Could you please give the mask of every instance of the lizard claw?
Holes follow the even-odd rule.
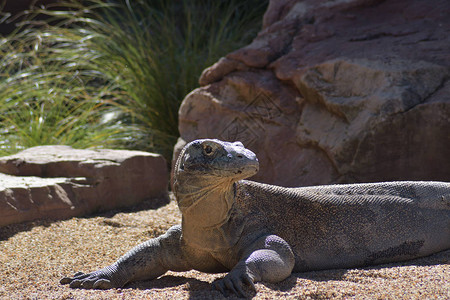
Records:
[[[68,284],[70,288],[94,289],[109,289],[114,287],[108,275],[101,270],[99,270],[94,272],[85,274],[86,273],[78,272],[71,277],[65,277],[60,280],[60,283],[64,285]]]
[[[72,276],[74,277],[65,277],[60,280],[60,284],[66,285],[64,284],[70,284],[74,281],[83,279],[87,277],[89,275],[82,272],[77,272],[77,273]]]
[[[228,292],[231,291],[235,295],[242,298],[247,298],[243,288],[244,284],[250,287],[252,291],[256,292],[256,288],[252,279],[247,273],[239,274],[231,272],[223,278],[216,281],[211,286],[216,290],[220,291],[224,296],[228,296]]]

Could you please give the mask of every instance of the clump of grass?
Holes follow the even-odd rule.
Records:
[[[8,141],[14,140],[18,148],[41,143],[69,143],[80,146],[110,145],[158,152],[170,159],[173,146],[178,136],[177,112],[180,104],[185,95],[195,88],[202,70],[227,53],[248,43],[259,29],[266,2],[262,1],[213,0],[171,1],[118,0],[112,1],[89,0],[60,2],[56,6],[33,11],[48,16],[46,24],[35,25],[0,47],[4,76],[0,77],[0,87],[9,87],[0,92],[1,115],[0,120],[0,135],[6,131]],[[102,122],[105,111],[116,117],[114,122]],[[32,119],[33,126],[28,126]]]
[[[85,63],[89,61],[74,52],[70,55],[66,48],[69,45],[48,38],[49,32],[39,32],[32,30],[26,30],[1,40],[0,49],[0,120],[0,155],[7,155],[28,147],[52,144],[63,144],[81,148],[114,145],[114,137],[118,137],[123,131],[120,127],[111,125],[102,121],[102,114],[110,109],[108,102],[117,97],[118,90],[109,83],[98,81],[98,76]]]

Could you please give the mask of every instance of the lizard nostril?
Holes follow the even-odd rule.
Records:
[[[238,154],[237,157],[238,158],[242,159],[244,157],[242,155]]]

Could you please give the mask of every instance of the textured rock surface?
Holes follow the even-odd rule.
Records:
[[[419,0],[379,1],[374,0],[324,1],[286,1],[271,1],[264,17],[263,29],[251,44],[228,55],[204,71],[200,79],[202,87],[190,93],[184,100],[179,112],[181,138],[187,142],[199,138],[217,138],[225,140],[240,140],[258,155],[261,165],[260,171],[254,180],[288,186],[295,186],[341,182],[366,182],[390,180],[437,180],[450,181],[450,95],[450,2],[443,0],[423,1]]]
[[[0,158],[0,226],[42,218],[49,219],[61,219],[113,208],[129,206],[150,198],[162,198],[167,197],[167,185],[168,173],[165,160],[159,155],[136,151],[112,150],[78,150],[65,146],[42,146],[28,149],[15,155]]]

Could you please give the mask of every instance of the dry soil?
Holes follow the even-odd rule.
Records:
[[[179,273],[169,272],[156,280],[134,283],[123,288],[104,291],[96,290],[74,290],[59,284],[60,278],[78,271],[88,272],[105,266],[113,262],[121,255],[139,243],[163,233],[172,225],[180,223],[180,214],[174,201],[158,209],[153,209],[150,201],[127,212],[115,211],[86,217],[54,222],[40,221],[0,228],[0,299],[225,299],[220,293],[211,289],[210,283],[225,274],[206,274],[194,271]],[[284,281],[277,284],[257,283],[257,295],[247,292],[255,299],[406,299],[450,299],[450,250],[428,257],[408,262],[357,269],[344,269],[294,274]]]

